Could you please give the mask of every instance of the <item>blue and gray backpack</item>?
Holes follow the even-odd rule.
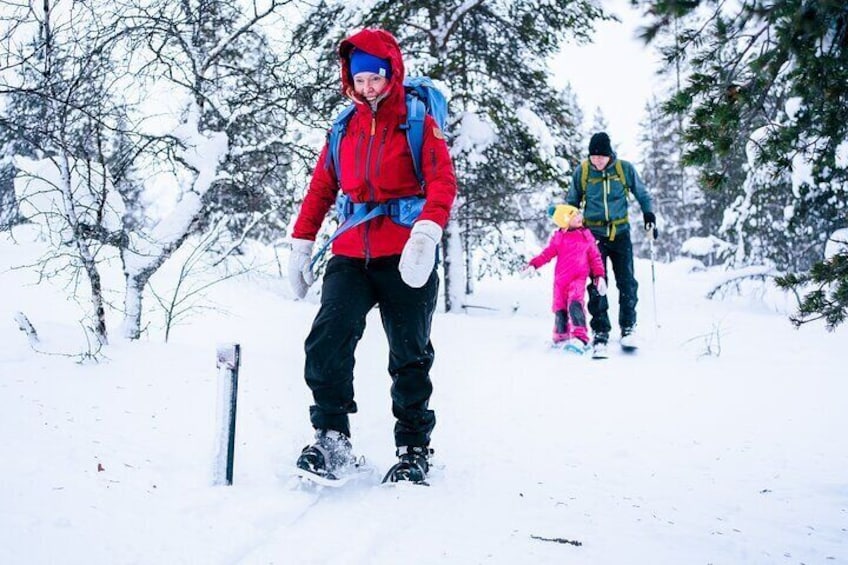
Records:
[[[420,184],[424,184],[421,169],[421,155],[423,142],[425,114],[430,114],[435,120],[439,128],[444,131],[448,114],[447,101],[443,93],[437,88],[428,76],[405,78],[403,85],[406,92],[407,122],[400,127],[406,131],[407,140],[411,151],[416,175]],[[329,148],[329,158],[327,162],[328,168],[331,162],[334,170],[339,172],[339,146],[349,121],[355,110],[355,104],[351,104],[338,115],[331,127],[328,140]]]

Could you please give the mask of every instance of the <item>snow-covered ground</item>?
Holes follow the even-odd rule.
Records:
[[[148,330],[141,342],[113,341],[99,363],[76,364],[75,358],[35,353],[12,317],[23,310],[41,334],[43,351],[72,354],[87,350],[78,321],[82,306],[68,302],[61,277],[34,287],[32,270],[9,270],[39,256],[24,230],[17,230],[18,244],[0,236],[0,446],[0,564],[384,564],[411,563],[490,564],[804,564],[848,562],[847,328],[828,333],[815,323],[795,331],[786,318],[793,305],[773,289],[710,301],[703,296],[725,273],[692,270],[692,263],[657,264],[654,305],[650,261],[638,260],[642,348],[636,356],[613,352],[609,360],[595,361],[548,350],[551,265],[534,279],[484,280],[471,300],[468,314],[436,314],[433,340],[437,353],[432,404],[439,420],[432,442],[437,454],[430,487],[359,485],[317,493],[299,488],[285,473],[311,436],[307,413],[311,398],[302,379],[303,341],[317,308],[314,290],[304,302],[291,300],[286,280],[257,275],[222,282],[210,291],[207,305],[163,343],[159,317],[147,315]],[[386,344],[375,312],[356,356],[357,413],[352,418],[354,448],[383,471],[394,462]],[[215,346],[226,341],[242,344],[234,485],[212,486],[218,392]]]

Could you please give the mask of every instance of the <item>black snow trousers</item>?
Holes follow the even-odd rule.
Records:
[[[430,339],[431,324],[436,305],[439,281],[435,269],[423,288],[411,288],[403,282],[398,269],[399,256],[383,257],[369,260],[335,256],[328,263],[322,286],[321,305],[305,343],[305,381],[313,393],[314,404],[309,408],[313,428],[335,430],[350,436],[349,414],[357,412],[354,396],[354,375],[355,349],[364,332],[368,313],[377,304],[389,347],[388,370],[392,380],[391,393],[393,414],[396,420],[394,432],[396,446],[428,446],[435,423],[435,414],[428,406],[433,386],[429,374],[434,358],[434,351]]]
[[[611,264],[619,296],[619,326],[623,329],[632,328],[636,323],[636,312],[638,285],[634,275],[634,266],[632,245],[629,231],[619,231],[612,241],[606,237],[595,234],[609,282],[608,258]],[[587,306],[591,317],[590,325],[595,335],[595,339],[606,341],[611,329],[611,324],[608,313],[609,307],[607,296],[600,296],[593,284],[588,284],[589,298]]]

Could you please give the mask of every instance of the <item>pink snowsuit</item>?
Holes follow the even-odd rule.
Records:
[[[592,279],[605,276],[605,270],[602,258],[595,239],[588,228],[583,227],[576,229],[557,229],[546,248],[529,262],[531,266],[538,269],[556,257],[553,291],[553,305],[552,310],[555,314],[553,341],[558,342],[575,337],[587,344],[589,340],[586,324],[585,304],[586,280],[591,275]]]

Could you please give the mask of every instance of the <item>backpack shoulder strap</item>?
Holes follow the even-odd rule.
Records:
[[[625,194],[627,196],[629,196],[629,189],[626,178],[625,174],[624,174],[622,161],[620,159],[616,159],[615,166],[616,171],[617,175],[621,182],[624,188]]]
[[[344,135],[348,123],[352,115],[355,111],[355,104],[352,104],[339,113],[334,121],[329,132],[328,139],[328,144],[329,158],[325,160],[325,167],[329,168],[330,164],[332,164],[334,174],[338,177],[338,171],[340,171],[339,156],[339,148],[341,139]]]
[[[424,127],[424,123],[426,115],[426,108],[424,102],[419,99],[415,94],[406,93],[407,117],[407,121],[404,127],[413,162],[414,170],[420,185],[424,182],[421,165],[421,156],[423,148]]]
[[[581,188],[582,192],[580,209],[585,209],[586,197],[586,193],[588,181],[589,171],[589,159],[584,159],[581,164]]]

